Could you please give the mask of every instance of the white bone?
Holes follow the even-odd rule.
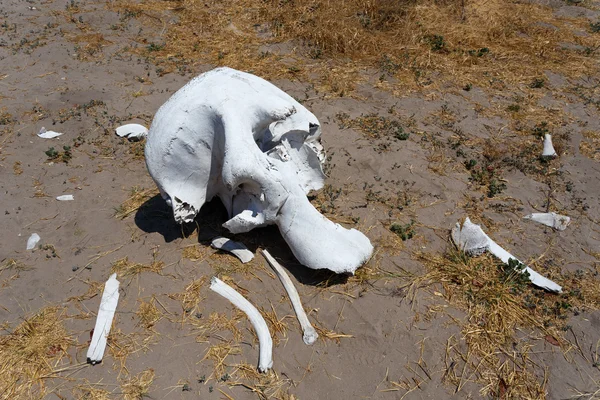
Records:
[[[63,195],[56,197],[56,200],[61,201],[70,201],[74,200],[74,196],[72,195]]]
[[[37,233],[33,233],[28,239],[26,248],[27,250],[31,250],[34,249],[40,240],[41,239],[39,235]]]
[[[130,140],[140,140],[147,136],[148,132],[147,128],[139,124],[127,124],[116,128],[116,134],[120,137],[125,137]]]
[[[229,252],[238,258],[242,263],[246,263],[252,260],[255,255],[249,250],[241,243],[222,237],[218,237],[213,239],[211,245],[214,248],[222,250]]]
[[[101,301],[91,342],[87,352],[87,362],[94,365],[102,361],[107,343],[107,339],[111,328],[119,297],[119,288],[120,284],[116,277],[116,273],[113,273],[107,281],[106,281]]]
[[[303,332],[303,340],[305,344],[310,345],[314,343],[318,338],[318,334],[308,319],[303,307],[298,293],[290,278],[283,268],[270,254],[267,250],[262,250],[262,254],[275,272],[283,285],[289,297]]]
[[[548,213],[533,213],[524,217],[524,219],[532,220],[561,231],[565,230],[570,223],[570,217],[557,214],[553,212]]]
[[[329,269],[338,273],[352,273],[370,257],[373,248],[368,238],[355,229],[347,229],[326,219],[311,205],[306,196],[310,190],[317,190],[323,187],[325,177],[321,164],[326,157],[319,142],[321,132],[319,122],[315,116],[290,96],[272,84],[256,76],[227,68],[219,68],[196,77],[172,96],[157,112],[150,128],[145,150],[146,164],[163,197],[172,207],[175,220],[180,223],[193,221],[203,204],[216,196],[220,198],[228,212],[230,219],[222,225],[234,233],[243,233],[258,227],[275,224],[299,261],[307,267],[315,269]]]
[[[62,135],[64,134],[62,133],[57,132],[49,130],[51,131],[47,131],[45,127],[42,127],[39,132],[38,135],[39,137],[47,139],[51,139]]]
[[[452,230],[451,236],[458,249],[470,255],[479,255],[486,251],[490,251],[493,255],[500,259],[503,263],[508,264],[510,259],[519,260],[501,247],[494,241],[485,234],[479,225],[472,223],[467,216],[462,225],[459,221]],[[528,267],[523,270],[528,272],[530,281],[535,285],[547,290],[560,293],[562,289],[561,286],[546,278]]]
[[[267,325],[264,319],[257,309],[246,299],[234,289],[216,277],[212,277],[211,282],[210,289],[229,300],[234,305],[245,313],[249,319],[259,339],[259,361],[258,368],[260,372],[265,372],[272,367],[273,363],[272,356],[272,339]]]
[[[544,136],[542,156],[547,157],[556,157],[557,155],[552,143],[552,139],[550,134],[545,134]]]

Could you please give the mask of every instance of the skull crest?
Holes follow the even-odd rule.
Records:
[[[325,157],[320,141],[320,124],[315,116],[290,96],[272,84],[256,76],[227,68],[218,68],[196,77],[172,96],[157,112],[150,128],[145,149],[146,164],[163,197],[172,207],[175,220],[179,223],[192,221],[204,203],[218,195],[226,208],[230,219],[223,224],[232,233],[247,232],[257,227],[276,224],[297,259],[305,266],[315,269],[328,269],[338,273],[352,273],[370,257],[373,248],[368,238],[356,229],[348,230],[324,217],[311,205],[306,196],[309,191],[322,189],[325,177],[321,168]]]

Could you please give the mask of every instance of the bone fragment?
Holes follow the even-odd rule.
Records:
[[[134,141],[139,140],[147,136],[148,132],[147,128],[139,124],[127,124],[116,128],[116,134],[120,137],[125,137],[130,140]]]
[[[318,339],[318,334],[310,322],[304,310],[298,293],[290,278],[283,268],[270,254],[267,250],[261,250],[262,254],[275,272],[283,285],[289,297],[303,332],[303,340],[305,344],[311,345]]]
[[[533,213],[524,217],[526,219],[532,220],[561,231],[565,230],[570,223],[570,217],[557,214],[553,212],[548,213]]]
[[[63,195],[56,197],[56,200],[61,201],[70,201],[74,200],[74,196],[72,195]]]
[[[258,368],[260,372],[265,372],[272,367],[273,363],[272,356],[272,339],[266,323],[264,319],[257,309],[246,299],[234,289],[216,277],[212,277],[211,282],[210,289],[214,291],[227,299],[233,304],[247,315],[252,325],[255,330],[259,340],[259,361]]]
[[[114,272],[106,282],[101,301],[91,342],[87,354],[87,362],[94,365],[102,361],[106,346],[108,337],[112,324],[119,297],[119,288],[120,284]]]
[[[41,239],[39,235],[37,233],[33,233],[28,239],[26,248],[27,250],[31,250],[34,249],[40,240]]]
[[[462,225],[459,221],[452,230],[452,239],[459,249],[470,255],[477,255],[481,254],[487,250],[507,265],[510,259],[514,259],[520,262],[519,260],[501,247],[484,233],[480,226],[472,223],[467,216]],[[525,266],[524,271],[528,271],[530,281],[535,285],[547,290],[560,293],[562,289],[561,286],[542,276],[530,268]]]
[[[242,243],[234,241],[224,237],[218,237],[213,239],[211,245],[214,248],[222,250],[229,252],[238,258],[242,263],[246,263],[252,260],[255,255],[242,244]]]
[[[552,139],[550,134],[545,134],[544,136],[542,157],[556,157],[557,155],[552,143]]]
[[[42,127],[38,134],[39,137],[47,139],[50,139],[63,135],[63,133],[56,132],[51,130],[49,131],[44,127]]]

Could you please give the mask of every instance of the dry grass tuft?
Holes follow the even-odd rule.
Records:
[[[152,333],[142,332],[123,333],[120,329],[113,329],[108,338],[108,345],[111,356],[120,363],[120,372],[128,372],[126,365],[127,359],[132,355],[141,351],[144,352],[148,351],[151,344],[155,344],[156,340],[156,335]]]
[[[57,306],[43,308],[32,316],[26,319],[11,332],[0,337],[0,391],[4,398],[10,399],[25,398],[32,399],[43,398],[46,393],[44,379],[54,376],[54,372],[63,364],[63,360],[67,355],[68,348],[75,343],[64,327],[65,309]]]
[[[153,382],[155,375],[154,369],[148,369],[131,378],[122,383],[121,386],[122,391],[124,400],[141,400],[149,396],[149,389]]]
[[[164,262],[155,259],[149,264],[145,264],[130,262],[127,256],[114,262],[111,267],[111,274],[116,272],[118,277],[123,278],[131,277],[139,274],[143,272],[152,272],[160,274],[165,265]]]
[[[241,353],[239,347],[231,345],[230,343],[218,343],[220,344],[213,345],[209,347],[205,356],[202,360],[208,360],[212,361],[214,365],[212,374],[208,379],[214,378],[215,379],[219,379],[225,375],[227,366],[225,359],[231,355],[236,355]]]
[[[579,272],[560,276],[552,269],[544,272],[538,264],[534,267],[564,286],[565,293],[558,295],[549,294],[532,286],[524,276],[500,265],[489,255],[471,258],[453,249],[444,255],[417,254],[417,258],[429,268],[428,274],[416,279],[420,287],[439,283],[443,290],[443,296],[448,303],[468,313],[465,322],[461,327],[464,339],[467,345],[467,355],[459,350],[456,344],[448,346],[448,358],[446,380],[460,389],[467,379],[474,380],[482,384],[481,395],[498,397],[505,393],[506,398],[538,399],[543,397],[545,392],[545,380],[540,381],[539,376],[545,373],[529,357],[530,341],[516,340],[517,330],[527,333],[530,339],[542,339],[566,351],[571,345],[564,334],[571,329],[565,322],[568,313],[600,308],[600,290],[591,272]],[[464,364],[463,373],[458,375],[448,366],[459,361]],[[518,360],[511,356],[514,352],[512,343],[521,343]]]
[[[162,318],[163,314],[161,313],[156,305],[156,301],[154,297],[153,297],[148,301],[141,300],[136,314],[139,320],[139,324],[146,329],[152,330],[155,324]]]
[[[291,384],[290,379],[282,379],[275,371],[270,370],[266,373],[259,373],[256,367],[248,364],[237,364],[232,366],[233,368],[230,380],[226,383],[231,386],[242,386],[250,390],[257,395],[259,399],[264,400],[275,398],[290,398],[287,392]]]
[[[583,133],[584,139],[580,143],[580,152],[587,157],[592,159],[596,161],[600,161],[600,133],[588,131]]]
[[[320,0],[283,1],[276,0],[213,1],[162,1],[154,0],[136,4],[120,1],[111,3],[112,9],[123,11],[161,27],[172,13],[177,17],[177,23],[169,24],[163,40],[134,50],[159,65],[161,72],[188,71],[193,63],[229,66],[250,71],[269,79],[286,77],[311,80],[321,88],[339,95],[346,94],[357,79],[357,71],[367,68],[379,72],[382,86],[435,86],[436,81],[450,80],[461,86],[468,83],[503,91],[508,83],[528,86],[548,70],[575,78],[596,68],[595,55],[600,40],[594,35],[576,36],[576,30],[586,30],[589,24],[585,19],[555,17],[549,7],[515,1],[493,0],[448,1],[418,0],[392,2],[381,0],[370,2],[349,0],[342,3]],[[283,55],[272,52],[273,44],[291,44],[291,54]],[[572,43],[582,46],[586,51],[566,50],[560,43]],[[397,77],[397,83],[387,81],[389,77]]]
[[[134,186],[130,192],[130,197],[121,204],[120,206],[116,208],[114,216],[119,219],[124,219],[131,214],[135,212],[148,200],[158,194],[158,189],[154,188],[149,189],[145,189],[138,186]]]
[[[93,400],[109,400],[113,398],[110,393],[106,390],[99,388],[95,387],[91,384],[87,383],[82,385],[77,385],[74,390],[74,394],[78,399]]]

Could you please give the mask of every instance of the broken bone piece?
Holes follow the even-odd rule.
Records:
[[[544,136],[542,157],[556,157],[557,155],[552,143],[552,138],[550,134],[545,134]]]
[[[570,223],[570,217],[557,214],[553,212],[548,213],[533,213],[524,217],[524,219],[532,220],[561,231],[565,230]]]
[[[138,124],[127,124],[116,128],[116,134],[120,137],[124,137],[132,141],[137,141],[142,139],[148,135],[148,129],[142,125]]]
[[[282,267],[270,254],[267,250],[261,250],[262,254],[275,272],[283,285],[289,297],[303,332],[303,340],[305,344],[311,345],[318,339],[318,334],[308,319],[303,307],[298,293],[289,276]]]
[[[72,195],[61,195],[56,197],[56,200],[61,201],[70,201],[74,200],[74,196]]]
[[[211,245],[214,248],[226,251],[232,254],[238,258],[242,263],[246,263],[252,260],[255,255],[249,250],[241,243],[234,241],[224,237],[218,237],[213,239]]]
[[[38,135],[39,137],[47,139],[51,139],[62,135],[64,134],[62,133],[57,132],[49,130],[51,131],[47,131],[45,127],[42,127],[39,132]]]
[[[28,239],[26,248],[27,250],[31,250],[35,248],[38,243],[41,239],[39,235],[37,233],[33,233]]]
[[[258,368],[260,372],[265,372],[271,368],[273,364],[272,355],[272,339],[267,325],[264,319],[258,310],[246,299],[234,289],[216,277],[212,277],[211,282],[210,289],[229,300],[235,306],[245,313],[248,317],[258,337],[259,343],[259,361]]]
[[[451,236],[458,249],[470,255],[479,255],[486,251],[490,251],[495,256],[500,259],[503,263],[508,264],[510,259],[519,260],[501,247],[484,233],[480,226],[472,223],[468,216],[463,223],[458,222],[452,230]],[[560,293],[562,289],[561,286],[546,278],[528,267],[525,267],[523,271],[529,272],[529,278],[532,283],[537,286],[550,291]]]
[[[119,288],[120,284],[114,272],[106,282],[101,301],[92,338],[87,354],[87,362],[94,365],[102,361],[107,342],[107,338],[110,332],[119,297]]]
[[[174,218],[178,223],[192,222],[204,203],[218,196],[227,210],[229,220],[222,225],[232,233],[237,234],[268,225],[277,225],[283,237],[300,263],[312,269],[328,269],[338,273],[352,273],[371,257],[373,246],[365,235],[354,229],[347,229],[326,219],[309,202],[307,194],[324,186],[325,176],[322,169],[325,156],[320,142],[321,126],[316,116],[287,94],[272,84],[254,75],[227,68],[217,68],[195,78],[173,95],[157,112],[150,128],[145,148],[146,165],[162,196],[172,206]]]

